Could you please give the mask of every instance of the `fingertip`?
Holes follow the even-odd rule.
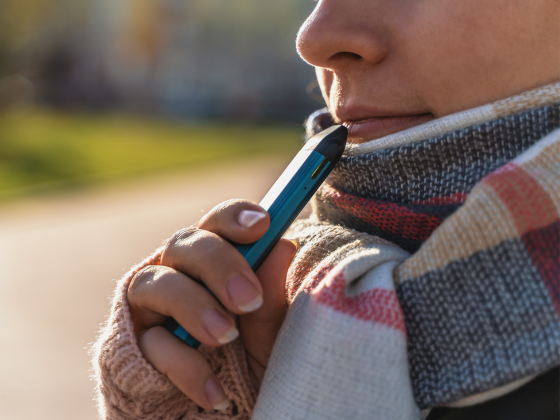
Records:
[[[300,244],[298,240],[294,239],[287,239],[288,241],[292,243],[295,247],[294,253],[298,251],[300,247]]]
[[[224,311],[213,308],[205,310],[201,320],[202,325],[208,334],[214,338],[221,346],[234,340],[238,337],[239,333],[232,318]]]
[[[216,206],[199,221],[199,229],[207,230],[232,241],[241,244],[248,244],[256,241],[264,235],[268,229],[270,221],[269,215],[263,207],[246,200],[230,200]]]
[[[226,289],[231,301],[238,311],[242,313],[252,312],[257,309],[262,305],[263,301],[262,292],[263,294],[262,286],[257,277],[253,275],[256,278],[252,282],[248,277],[238,273],[233,273],[228,279],[226,285]]]
[[[254,311],[260,308],[262,305],[264,301],[262,296],[258,295],[253,299],[253,300],[245,304],[241,305],[238,306],[238,309],[242,311],[244,313],[249,313]]]
[[[287,260],[292,261],[300,246],[299,240],[291,239],[287,239],[281,238],[275,248],[275,250],[279,257]]]
[[[230,405],[224,390],[202,353],[186,345],[163,327],[159,326],[146,331],[139,339],[138,344],[145,359],[157,370],[168,377],[171,382],[188,397],[201,407],[210,410],[224,410]]]
[[[226,395],[222,386],[218,380],[214,377],[210,377],[207,381],[205,385],[205,391],[206,397],[210,403],[214,410],[222,411],[228,408],[230,403]]]
[[[242,203],[235,213],[232,234],[236,237],[231,239],[240,244],[245,244],[254,242],[261,238],[268,230],[270,223],[270,217],[267,211],[257,205],[250,203]]]
[[[237,222],[241,227],[246,229],[250,228],[258,222],[266,217],[266,212],[262,211],[257,211],[250,209],[244,209],[239,212],[237,218]]]

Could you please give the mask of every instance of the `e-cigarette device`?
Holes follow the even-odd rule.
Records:
[[[243,245],[237,245],[237,249],[246,259],[253,270],[258,268],[282,236],[330,173],[342,155],[346,145],[348,131],[345,126],[336,125],[325,130],[311,138],[297,154],[259,204],[270,214],[270,225],[266,233],[257,241],[251,244]],[[165,327],[183,341],[194,348],[198,348],[201,343],[171,318]]]

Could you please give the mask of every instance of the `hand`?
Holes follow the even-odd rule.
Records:
[[[288,268],[298,248],[292,241],[281,239],[257,271],[253,272],[246,260],[229,241],[244,244],[255,242],[267,231],[270,222],[269,215],[260,207],[247,201],[233,200],[218,205],[202,218],[197,228],[190,228],[179,231],[170,240],[161,257],[161,265],[146,267],[136,274],[130,283],[127,296],[138,344],[145,358],[157,369],[168,377],[179,389],[200,406],[207,409],[225,409],[229,405],[223,389],[200,352],[188,346],[161,326],[171,317],[203,344],[210,346],[219,346],[232,341],[240,334],[245,348],[249,370],[257,386],[262,380],[272,348],[286,312],[285,282]],[[222,306],[238,316],[239,331],[234,319]],[[213,293],[215,298],[201,285],[194,280],[202,281]]]

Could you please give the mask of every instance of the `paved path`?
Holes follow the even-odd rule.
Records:
[[[260,160],[192,174],[177,175],[137,182],[123,186],[40,200],[28,200],[0,210],[0,317],[2,324],[0,339],[0,420],[92,420],[97,418],[93,398],[93,383],[89,379],[89,357],[86,349],[109,310],[109,296],[116,280],[132,265],[148,254],[175,231],[195,223],[203,213],[221,201],[231,198],[247,198],[258,202],[286,164],[286,160]]]

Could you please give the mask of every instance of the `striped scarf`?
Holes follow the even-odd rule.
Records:
[[[312,218],[295,223],[286,237],[299,239],[301,246],[289,272],[288,292],[291,308],[276,343],[252,419],[333,419],[352,418],[407,419],[420,418],[420,409],[443,405],[458,406],[484,401],[507,392],[560,363],[560,113],[560,82],[488,105],[446,117],[382,139],[350,147],[314,200]],[[333,123],[328,112],[318,111],[307,123],[308,136]]]

